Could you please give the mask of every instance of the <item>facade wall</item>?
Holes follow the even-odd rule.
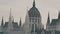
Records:
[[[60,31],[60,19],[57,23],[56,28],[57,31]]]
[[[24,34],[26,32],[22,31],[13,31],[9,32],[4,32],[4,34]]]

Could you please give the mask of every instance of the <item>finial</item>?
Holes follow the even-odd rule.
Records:
[[[10,9],[10,17],[11,15],[11,7]]]
[[[33,7],[35,7],[35,0],[33,0]]]
[[[49,11],[48,13],[48,18],[49,16]]]

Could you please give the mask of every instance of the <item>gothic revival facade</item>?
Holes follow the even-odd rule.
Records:
[[[35,0],[33,1],[33,5],[31,9],[30,7],[30,10],[27,12],[25,22],[22,27],[21,22],[21,17],[19,23],[19,24],[18,26],[18,22],[14,22],[14,18],[13,18],[11,13],[11,9],[10,7],[10,12],[9,21],[8,22],[4,22],[3,17],[2,18],[0,29],[0,34],[60,34],[60,13],[59,11],[58,19],[52,19],[51,23],[50,21],[50,17],[48,12],[48,17],[46,27],[46,29],[44,29],[44,27],[41,21],[41,17],[42,18],[40,13],[38,9],[36,8],[35,4]]]
[[[60,34],[60,13],[59,11],[58,18],[56,19],[52,19],[51,23],[50,20],[49,13],[48,15],[48,19],[46,27],[46,31],[50,31],[51,34]]]
[[[9,21],[8,22],[4,22],[3,17],[2,18],[0,29],[0,33],[3,34],[21,34],[19,33],[24,34],[23,32],[24,32],[22,27],[21,24],[21,19],[20,19],[19,23],[20,21],[19,26],[17,22],[14,22],[14,19],[11,14],[11,10],[10,8],[10,12]],[[5,24],[4,25],[4,23],[5,23]]]
[[[41,22],[41,15],[39,11],[36,7],[35,4],[35,0],[33,1],[33,5],[31,9],[27,12],[25,22],[23,26],[21,26],[21,20],[20,18],[20,22],[19,26],[17,22],[14,22],[14,18],[13,18],[11,13],[11,9],[10,7],[10,12],[9,21],[7,23],[6,21],[4,25],[4,23],[3,16],[2,19],[0,29],[0,33],[3,34],[41,34],[43,29],[44,29],[44,27]]]

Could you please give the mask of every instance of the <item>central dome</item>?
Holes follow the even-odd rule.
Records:
[[[33,7],[28,11],[29,17],[40,17],[40,14],[37,8],[35,7]]]
[[[36,7],[35,6],[35,0],[34,0],[33,5],[33,6],[28,12],[29,17],[41,17],[40,13]]]
[[[33,6],[28,12],[29,17],[41,17],[40,13],[36,7],[35,6],[35,0],[34,0],[33,5]]]

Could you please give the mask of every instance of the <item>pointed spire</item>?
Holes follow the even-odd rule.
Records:
[[[48,12],[48,15],[47,24],[50,24],[50,17]]]
[[[33,7],[35,7],[35,0],[33,0]]]
[[[60,12],[59,10],[58,18],[60,18]]]
[[[11,8],[10,9],[9,21],[13,21],[12,20]]]
[[[3,19],[3,15],[2,17],[1,26],[5,25],[4,24]]]
[[[20,20],[19,26],[21,26],[21,17]]]
[[[12,16],[11,13],[11,7],[10,10],[10,18]]]
[[[11,9],[10,7],[10,13],[9,17],[8,28],[7,26],[8,30],[9,31],[13,30],[12,18]]]

